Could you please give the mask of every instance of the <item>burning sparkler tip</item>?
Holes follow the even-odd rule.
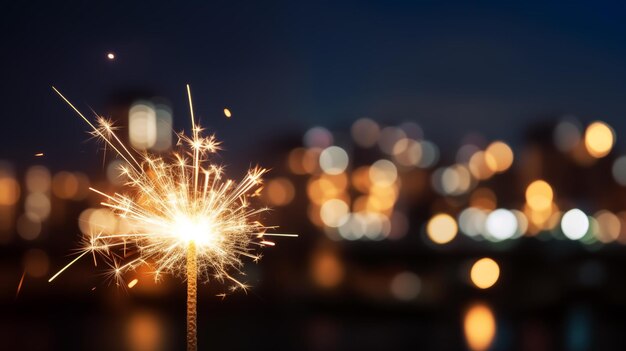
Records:
[[[156,155],[137,154],[120,140],[111,121],[98,116],[96,123],[87,118],[53,86],[53,90],[91,127],[94,135],[100,137],[124,162],[123,172],[128,179],[127,185],[135,191],[127,195],[115,193],[109,194],[90,187],[89,189],[105,198],[102,204],[128,223],[131,230],[120,233],[88,235],[82,253],[48,280],[50,282],[87,253],[100,254],[111,268],[109,274],[117,286],[123,287],[123,275],[145,264],[155,265],[154,280],[158,281],[162,272],[187,277],[188,290],[188,323],[194,327],[188,330],[188,345],[195,344],[196,285],[198,280],[213,276],[222,282],[227,279],[234,283],[230,290],[235,291],[240,289],[247,293],[248,286],[229,275],[228,270],[234,270],[240,275],[244,257],[257,262],[262,256],[255,253],[252,245],[263,246],[275,246],[274,242],[265,240],[255,235],[271,228],[254,219],[268,208],[253,208],[250,200],[262,183],[262,175],[268,171],[256,165],[238,182],[224,178],[223,168],[210,162],[209,155],[220,149],[220,142],[213,136],[206,137],[199,135],[203,128],[195,122],[190,86],[186,84],[192,125],[191,137],[180,133],[178,145],[182,149],[168,158]],[[131,289],[138,283],[138,279],[134,279],[126,285]],[[275,236],[290,236],[282,233]],[[225,109],[228,118],[230,111]]]

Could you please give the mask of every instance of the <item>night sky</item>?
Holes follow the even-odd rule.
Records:
[[[0,349],[130,350],[131,338],[151,337],[165,349],[185,343],[185,279],[166,279],[158,286],[146,277],[151,263],[126,275],[140,283],[130,292],[106,278],[107,264],[94,265],[88,254],[51,283],[47,280],[69,262],[82,244],[100,253],[96,240],[112,241],[109,231],[119,237],[165,223],[157,220],[145,228],[114,219],[107,211],[92,212],[104,199],[97,191],[83,197],[87,184],[108,193],[133,191],[132,184],[114,185],[106,179],[106,164],[116,155],[97,152],[104,142],[90,138],[89,127],[52,91],[54,85],[92,119],[94,112],[123,121],[133,100],[161,97],[172,105],[175,131],[191,129],[185,84],[191,84],[196,115],[209,134],[214,132],[226,150],[210,157],[211,165],[225,165],[227,178],[213,177],[205,184],[240,178],[257,163],[270,170],[264,191],[244,211],[267,205],[273,209],[258,216],[275,233],[298,233],[298,238],[277,237],[275,249],[265,250],[259,266],[244,258],[245,281],[253,287],[249,294],[215,295],[229,288],[214,278],[200,289],[199,332],[201,346],[213,349],[462,349],[474,337],[492,336],[494,349],[545,350],[626,349],[626,210],[626,137],[626,85],[626,1],[391,1],[190,1],[145,1],[5,1],[0,4],[0,181]],[[212,234],[206,250],[222,246],[213,220],[223,214],[199,213],[199,205],[185,206],[177,199],[195,200],[181,176],[179,198],[165,191],[146,197],[146,187],[130,193],[139,207],[153,206],[159,196],[175,210],[149,209],[150,214],[173,217],[172,233]],[[386,126],[414,120],[441,152],[438,163],[428,166],[414,164],[425,159],[425,144],[385,136],[377,140],[407,149],[391,153],[350,142],[350,125],[365,116]],[[577,115],[582,130],[595,119],[609,123],[618,139],[613,147],[609,129],[595,124],[603,131],[559,152],[551,143],[554,126],[565,114]],[[316,125],[329,128],[339,149],[299,149],[305,132]],[[127,249],[126,238],[113,260],[125,261],[142,254],[143,243]],[[146,182],[161,182],[163,175],[145,163],[140,174]],[[493,264],[476,279],[473,268],[479,258],[492,258]],[[477,134],[483,135],[484,146],[460,148]],[[468,317],[476,305],[491,322]],[[116,214],[129,217],[124,203]],[[466,159],[453,161],[459,148]],[[232,118],[225,118],[224,107],[232,110]],[[476,283],[487,277],[491,285]]]
[[[327,1],[308,4],[292,1],[242,3],[230,1],[188,3],[151,1],[144,3],[103,1],[79,3],[61,2],[14,2],[0,6],[2,53],[0,57],[2,102],[0,136],[0,159],[29,164],[35,152],[45,152],[48,163],[76,166],[77,161],[94,159],[93,145],[85,142],[87,128],[49,88],[54,84],[86,112],[90,107],[106,116],[114,95],[139,90],[168,98],[173,104],[176,129],[189,128],[184,84],[191,83],[199,117],[225,141],[226,148],[237,153],[284,136],[296,136],[316,124],[346,130],[354,119],[365,116],[392,123],[413,119],[422,125],[427,137],[446,147],[458,147],[460,138],[469,131],[481,132],[489,139],[501,138],[519,146],[527,128],[538,121],[551,120],[563,113],[574,113],[584,120],[603,119],[618,131],[626,129],[626,8],[622,2],[595,2],[493,1],[466,2],[414,1],[341,2]],[[227,121],[221,111],[227,105],[235,117]],[[114,61],[106,60],[109,50],[118,55]]]

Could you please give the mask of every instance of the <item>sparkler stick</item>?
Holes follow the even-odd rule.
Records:
[[[246,285],[235,278],[229,271],[240,273],[243,265],[241,257],[248,257],[256,261],[261,257],[253,251],[254,246],[275,246],[274,242],[268,240],[267,236],[298,236],[294,234],[274,234],[265,232],[273,227],[266,227],[255,218],[267,209],[251,209],[249,200],[262,186],[261,176],[267,171],[258,167],[252,168],[239,183],[224,178],[222,167],[209,162],[209,156],[220,149],[220,143],[213,136],[207,137],[201,136],[202,127],[195,120],[190,88],[187,86],[192,128],[191,138],[178,133],[180,150],[169,158],[136,152],[125,145],[115,133],[115,128],[111,122],[102,117],[94,124],[54,87],[54,91],[92,128],[92,135],[99,137],[125,162],[120,171],[127,179],[126,185],[132,190],[129,194],[110,194],[89,188],[106,199],[101,204],[111,210],[128,225],[128,231],[119,233],[91,233],[83,236],[83,245],[79,255],[50,278],[49,283],[82,257],[91,253],[97,265],[96,256],[101,257],[111,269],[110,274],[120,286],[124,273],[135,270],[143,264],[155,268],[154,279],[158,280],[163,272],[183,276],[187,282],[187,350],[197,350],[197,286],[199,278],[206,283],[211,279],[233,283],[231,290],[247,289]]]
[[[197,350],[197,266],[196,247],[193,241],[189,243],[187,254],[187,332],[187,351],[193,351]]]

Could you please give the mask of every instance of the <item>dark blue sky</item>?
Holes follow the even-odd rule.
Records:
[[[440,144],[456,146],[459,138],[469,130],[519,143],[527,126],[565,112],[577,114],[584,120],[603,119],[613,125],[620,136],[626,129],[626,6],[621,2],[474,1],[470,2],[414,1],[339,2],[323,1],[308,4],[295,1],[245,3],[229,1],[188,3],[151,1],[143,4],[105,1],[78,4],[21,2],[1,6],[2,45],[1,66],[3,71],[1,85],[3,101],[0,130],[0,159],[29,159],[34,152],[45,151],[50,161],[80,159],[77,153],[93,156],[94,144],[84,142],[86,128],[49,89],[53,83],[86,111],[87,104],[106,116],[111,97],[119,91],[148,90],[172,100],[178,130],[188,124],[183,84],[191,82],[198,112],[208,126],[215,129],[228,148],[238,153],[278,136],[299,133],[314,125],[345,128],[356,118],[366,116],[391,122],[416,119],[428,136]],[[225,105],[233,109],[234,119],[226,120],[220,111]],[[109,50],[118,54],[113,63],[104,57]]]

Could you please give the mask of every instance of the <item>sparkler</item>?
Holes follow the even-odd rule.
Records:
[[[209,156],[220,150],[220,142],[213,136],[205,137],[201,135],[203,128],[196,123],[190,89],[187,84],[187,89],[192,127],[192,135],[178,134],[180,151],[173,153],[169,159],[147,153],[140,153],[128,148],[115,133],[116,127],[107,119],[99,116],[95,125],[53,86],[54,91],[92,128],[92,134],[101,139],[124,161],[121,172],[127,179],[127,185],[133,191],[129,194],[109,194],[89,188],[106,199],[100,204],[109,208],[120,218],[128,223],[130,231],[113,234],[94,233],[86,234],[82,239],[83,244],[78,256],[49,279],[49,283],[74,263],[87,254],[91,254],[97,266],[96,256],[101,257],[111,268],[110,273],[119,286],[124,273],[134,270],[143,265],[152,266],[156,282],[165,273],[184,277],[187,282],[187,350],[197,350],[197,279],[207,282],[212,278],[220,282],[231,281],[231,290],[248,289],[247,285],[237,279],[233,273],[242,274],[243,256],[256,261],[261,257],[254,251],[255,247],[274,246],[267,236],[298,236],[293,234],[265,233],[269,229],[276,228],[263,225],[256,218],[268,208],[255,209],[250,206],[249,198],[258,195],[262,187],[262,176],[268,170],[258,167],[250,169],[242,180],[238,183],[224,177],[223,167],[210,163]]]

